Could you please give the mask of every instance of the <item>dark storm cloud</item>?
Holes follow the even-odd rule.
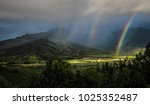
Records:
[[[142,12],[149,13],[150,11],[150,6],[149,8],[150,1],[148,0],[103,0],[0,0],[0,19],[11,20],[52,20],[71,19],[75,19],[80,17],[89,16],[90,16],[91,13],[98,12],[102,14],[117,13],[124,14],[122,13],[126,13],[137,12],[135,13]]]
[[[69,27],[72,31],[75,37],[77,33],[81,34],[88,33],[87,31],[90,31],[92,27],[95,20],[97,19],[100,24],[103,24],[103,22],[107,22],[113,26],[118,23],[111,24],[113,20],[112,17],[120,17],[119,19],[120,21],[124,21],[123,17],[126,17],[131,14],[144,14],[144,17],[141,18],[141,22],[143,19],[146,24],[149,20],[150,8],[150,0],[0,0],[0,40],[8,38],[11,35],[15,37],[15,35],[20,35],[23,33],[28,33],[44,31],[49,30],[56,27],[62,27],[60,26]],[[108,25],[104,26],[101,25],[101,29],[108,29]],[[145,15],[147,15],[148,18],[145,18]],[[108,20],[112,20],[112,21],[108,21]],[[109,30],[111,30],[110,26]],[[84,33],[81,31],[85,31]],[[104,34],[100,35],[101,36]]]
[[[7,19],[14,20],[12,19],[21,20],[53,20],[66,19],[70,18],[68,19],[76,18],[82,14],[87,8],[88,7],[87,0],[1,0],[0,3],[0,18],[3,19]]]

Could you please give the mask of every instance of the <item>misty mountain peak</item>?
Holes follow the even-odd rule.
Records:
[[[69,36],[69,31],[67,29],[63,28],[55,28],[53,29],[48,31],[47,33],[48,35],[47,34],[46,38],[51,39],[64,40]]]

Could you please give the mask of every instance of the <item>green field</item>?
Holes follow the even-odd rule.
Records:
[[[136,57],[134,56],[114,56],[110,57],[105,57],[93,58],[89,57],[81,59],[75,59],[67,60],[68,63],[72,64],[76,64],[89,63],[96,63],[107,62],[111,62],[127,59],[125,58],[130,59],[132,59]]]
[[[0,62],[0,65],[5,68],[7,69],[5,70],[1,70],[0,77],[0,88],[1,86],[1,85],[7,87],[25,87],[24,84],[25,83],[27,83],[32,78],[40,75],[45,68],[46,64],[45,63],[41,63],[25,64],[10,64],[7,62]],[[132,56],[104,56],[92,55],[94,56],[86,57],[85,57],[81,59],[76,59],[64,60],[69,63],[70,63],[72,72],[76,72],[78,70],[83,71],[81,70],[85,70],[89,68],[94,67],[98,64],[104,63],[107,62],[114,62],[128,58],[128,59],[132,59],[136,57]]]
[[[108,56],[104,55],[106,56],[102,55],[104,56],[94,55],[91,57],[87,57],[80,59],[76,59],[66,60],[66,62],[70,63],[73,71],[74,69],[75,71],[78,70],[86,70],[87,68],[94,67],[98,64],[104,63],[107,62],[115,62],[126,59],[132,59],[136,57],[134,56],[112,56],[108,55],[110,56],[106,55]]]

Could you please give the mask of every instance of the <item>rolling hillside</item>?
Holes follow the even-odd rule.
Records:
[[[142,28],[133,28],[129,29],[129,30],[126,35],[124,41],[122,48],[123,50],[129,48],[133,49],[136,48],[144,48],[147,44],[148,43],[150,42],[150,29]],[[107,43],[103,46],[102,47],[99,43],[95,46],[98,48],[104,47],[103,48],[112,50],[116,49],[116,46],[120,37],[120,35],[123,33],[121,32],[123,31],[119,30],[114,32],[107,38]]]
[[[71,42],[65,39],[67,35],[67,33],[65,30],[59,29],[55,29],[50,31],[43,33],[45,32],[34,34],[28,34],[24,35],[21,37],[17,37],[17,38],[4,41],[0,42],[0,58],[2,61],[14,59],[24,59],[24,57],[29,56],[36,56],[41,58],[42,59],[47,59],[53,57],[59,57],[67,59],[69,58],[85,56],[86,55],[97,53],[98,51],[92,48],[90,48],[80,45],[76,43]],[[60,36],[61,35],[63,36]]]

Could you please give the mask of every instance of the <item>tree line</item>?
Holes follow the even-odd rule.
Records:
[[[84,71],[78,71],[74,74],[71,69],[70,64],[62,60],[58,59],[49,59],[46,64],[46,68],[43,72],[41,76],[33,78],[27,85],[27,87],[46,88],[141,88],[150,87],[150,42],[146,47],[145,51],[136,55],[135,59],[130,59],[126,58],[125,60],[121,60],[117,62],[111,63],[107,62],[102,64],[98,64],[94,67],[92,67]]]

